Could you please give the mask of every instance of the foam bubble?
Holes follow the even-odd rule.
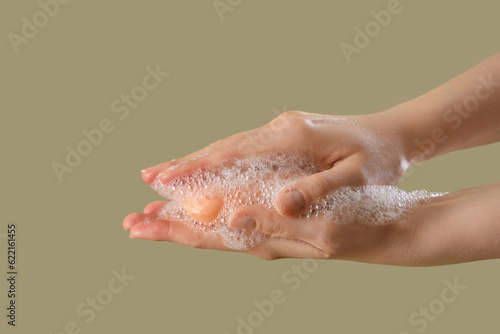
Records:
[[[227,219],[234,210],[244,205],[257,205],[274,210],[275,198],[280,191],[302,178],[322,170],[311,158],[295,153],[286,152],[245,157],[239,160],[227,160],[209,168],[197,170],[189,174],[178,177],[164,185],[156,178],[151,185],[159,194],[170,200],[160,213],[160,218],[180,221],[191,227],[196,232],[222,238],[227,247],[238,250],[250,249],[270,236],[258,232],[228,228]],[[409,193],[392,186],[366,186],[354,188],[347,187],[331,193],[315,201],[302,216],[306,224],[309,219],[320,219],[324,221],[339,224],[347,224],[357,222],[370,225],[383,225],[403,219],[407,213],[420,203],[440,194],[420,190]],[[210,222],[200,222],[191,217],[182,206],[185,201],[203,201],[207,196],[223,198],[224,202],[216,217]]]

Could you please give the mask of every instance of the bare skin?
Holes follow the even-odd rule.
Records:
[[[372,119],[362,116],[331,116],[294,111],[285,113],[261,128],[235,135],[179,160],[158,165],[143,172],[143,179],[150,185],[157,176],[165,184],[176,177],[230,158],[239,158],[249,154],[262,154],[277,151],[294,151],[311,156],[325,171],[310,176],[301,180],[291,187],[282,191],[278,196],[276,210],[286,216],[299,216],[311,202],[333,190],[346,186],[356,186],[374,184],[396,185],[409,164],[404,154],[402,145],[398,143],[395,136],[389,134],[389,125],[382,119],[378,127],[374,127]],[[178,167],[169,172],[165,170],[180,163]],[[202,157],[193,160],[197,155]]]
[[[297,218],[309,204],[318,198],[343,186],[376,185],[396,185],[402,176],[411,166],[452,151],[488,144],[500,141],[500,55],[496,55],[428,93],[380,113],[358,116],[335,116],[293,112],[287,112],[261,128],[237,134],[176,161],[161,164],[143,171],[143,179],[150,184],[157,176],[164,184],[176,177],[230,158],[236,158],[251,154],[293,150],[313,156],[325,170],[304,178],[278,195],[275,212],[262,212],[263,208],[243,207],[233,214],[230,226],[242,228],[250,225],[272,235],[276,233],[286,235],[292,240],[279,241],[280,245],[269,245],[277,240],[266,242],[248,253],[264,258],[297,257],[326,258],[341,258],[359,261],[408,265],[424,265],[463,262],[498,256],[498,210],[496,206],[500,197],[498,184],[449,194],[422,206],[410,215],[407,222],[372,228],[359,224],[331,227],[335,232],[309,229],[310,221],[295,232],[294,226],[301,218]],[[223,249],[218,241],[201,239],[200,235],[191,235],[174,222],[150,224],[150,229],[133,223],[145,218],[138,214],[125,218],[124,227],[131,231],[131,236],[144,239],[173,241],[205,248]],[[201,203],[205,214],[212,217],[217,211],[217,201],[211,200],[215,204]],[[154,216],[153,208],[160,204],[153,204],[144,212]],[[450,250],[462,248],[471,250],[455,254]],[[437,236],[442,235],[448,243],[441,242]],[[188,202],[185,207],[189,212],[193,205]],[[456,219],[461,220],[462,228],[457,227]],[[426,244],[425,250],[417,245]],[[344,250],[348,243],[351,250]],[[178,168],[167,170],[178,164]]]
[[[254,229],[283,239],[270,239],[245,252],[252,255],[268,260],[290,257],[320,259],[333,259],[393,265],[414,266],[440,265],[496,258],[500,258],[500,205],[500,183],[458,191],[434,199],[427,203],[420,205],[403,221],[383,226],[368,226],[358,222],[347,225],[326,224],[321,217],[309,219],[305,218],[285,217],[274,211],[257,206],[242,207],[234,212],[233,216],[252,216],[255,221]],[[133,238],[157,241],[170,241],[198,248],[234,251],[224,246],[222,240],[209,237],[192,231],[181,222],[158,219],[158,213],[166,202],[153,202],[146,207],[143,214],[134,213],[125,218],[123,225]],[[142,224],[147,218],[150,224]]]

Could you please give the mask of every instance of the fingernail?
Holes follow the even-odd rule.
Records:
[[[249,216],[243,216],[245,215],[241,216],[236,216],[232,218],[229,222],[229,227],[233,228],[242,229],[255,229],[256,225],[256,222],[254,218]]]
[[[133,239],[144,239],[145,232],[144,229],[133,229],[133,231],[131,231],[129,237]]]
[[[302,211],[305,207],[306,203],[304,195],[300,191],[296,190],[293,190],[288,192],[283,195],[283,206],[287,208],[288,210],[296,213]]]
[[[154,170],[153,170],[146,169],[141,171],[141,176],[144,181],[148,183],[153,182],[152,177],[154,174]]]
[[[160,166],[161,165],[163,164],[161,163],[156,165],[142,170],[141,173],[144,173],[149,172],[154,169]]]

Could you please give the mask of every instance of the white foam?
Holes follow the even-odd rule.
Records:
[[[258,205],[274,210],[275,197],[282,189],[291,185],[299,179],[322,170],[312,159],[295,153],[273,153],[264,155],[252,156],[239,160],[228,160],[206,169],[201,170],[176,178],[164,185],[157,179],[153,181],[152,186],[159,194],[171,200],[161,211],[160,218],[180,221],[191,227],[194,231],[221,238],[227,247],[238,250],[250,249],[269,237],[259,232],[228,228],[227,219],[234,210],[245,205]],[[409,193],[392,186],[366,186],[355,188],[346,187],[322,197],[311,205],[303,216],[305,223],[310,219],[318,219],[337,224],[347,224],[357,222],[370,225],[383,225],[403,219],[418,204],[440,194],[420,190]],[[206,194],[225,198],[224,204],[217,217],[209,224],[198,222],[187,214],[181,205],[186,198],[194,199],[201,198]]]

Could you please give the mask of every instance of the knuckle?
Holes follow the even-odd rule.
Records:
[[[280,228],[274,224],[274,222],[267,219],[266,220],[262,219],[258,219],[260,220],[257,220],[257,227],[256,229],[260,232],[273,235],[280,232]]]
[[[272,216],[267,219],[267,223],[269,226],[264,230],[267,230],[269,234],[282,237],[286,237],[287,235],[286,231],[283,226],[279,223],[274,215],[270,215]]]
[[[288,126],[294,129],[301,128],[305,126],[306,125],[307,115],[306,113],[299,111],[286,111],[275,118],[276,121],[280,121],[285,123]]]
[[[326,194],[330,192],[331,188],[331,184],[330,183],[324,176],[319,176],[313,177],[309,180],[309,184],[306,184],[307,188],[311,189],[310,192],[309,200],[311,201]]]
[[[302,113],[301,111],[291,110],[281,113],[278,117],[281,118],[293,118],[301,115]]]
[[[224,144],[224,140],[222,139],[220,139],[216,141],[207,146],[206,149],[209,151],[222,147]]]
[[[301,128],[306,126],[307,122],[307,118],[305,113],[297,111],[294,111],[286,117],[289,122],[291,123],[294,128]]]
[[[282,227],[280,225],[276,224],[273,223],[271,227],[270,228],[270,234],[277,236],[285,236],[285,234]]]
[[[213,147],[215,148],[222,147],[224,145],[225,141],[225,140],[220,139],[218,140],[217,141],[213,143]]]
[[[279,115],[262,129],[268,130],[266,134],[267,137],[275,138],[279,141],[280,140],[290,141],[290,135],[293,135],[293,142],[297,143],[298,142],[306,141],[310,138],[307,136],[311,135],[310,127],[308,124],[308,119],[310,118],[307,113],[299,111],[287,111]]]
[[[175,240],[173,239],[174,235],[174,232],[172,226],[173,225],[169,222],[168,222],[165,227],[165,231],[163,232],[165,236],[165,239],[170,241],[171,240]]]

